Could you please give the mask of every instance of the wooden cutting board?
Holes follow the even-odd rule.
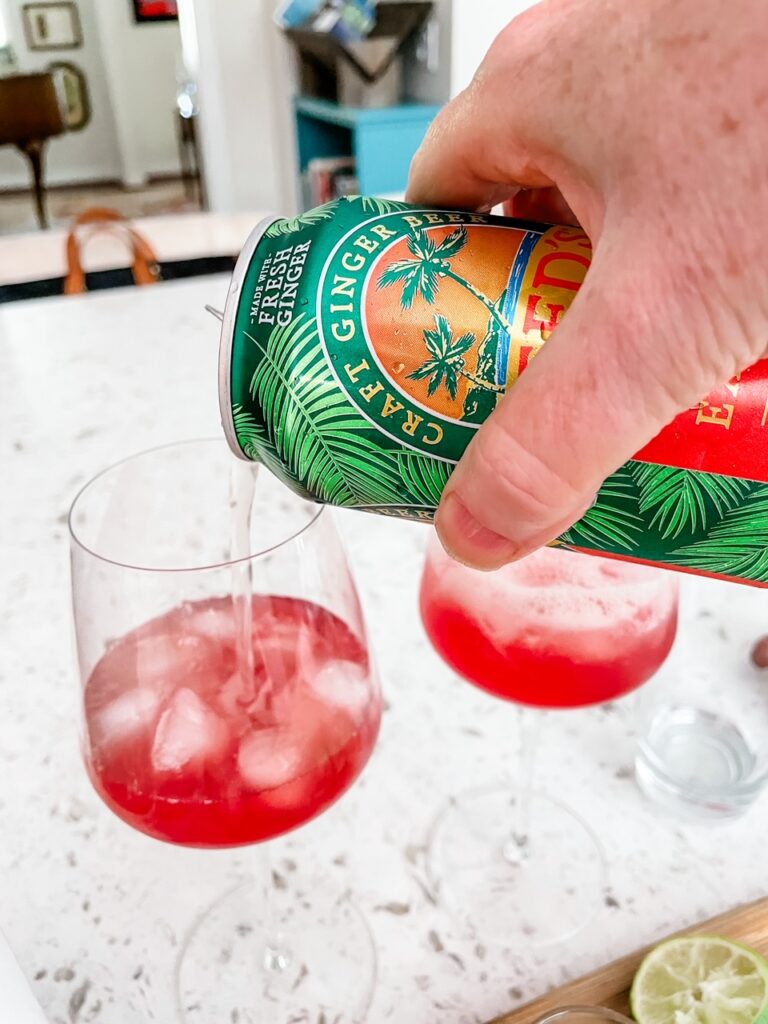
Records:
[[[625,1013],[629,1012],[628,1000],[631,983],[642,958],[651,947],[647,947],[611,963],[579,979],[566,983],[534,1001],[494,1020],[491,1024],[530,1024],[543,1014],[567,1005],[603,1005]],[[692,933],[715,934],[741,942],[753,948],[768,959],[768,897],[743,906],[684,930],[681,934]]]

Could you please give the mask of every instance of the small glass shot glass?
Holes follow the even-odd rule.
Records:
[[[689,820],[710,821],[733,819],[746,813],[768,783],[768,684],[764,673],[751,664],[747,651],[742,651],[724,674],[717,666],[682,664],[679,659],[672,659],[639,695],[636,707],[637,744],[635,762],[636,779],[644,794],[677,817]]]
[[[596,1005],[572,1005],[559,1008],[549,1012],[537,1018],[532,1024],[635,1024],[632,1020],[620,1012],[604,1006]]]

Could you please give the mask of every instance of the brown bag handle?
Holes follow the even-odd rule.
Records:
[[[118,225],[124,232],[130,241],[132,252],[132,274],[136,285],[154,284],[161,278],[157,256],[147,239],[134,228],[119,211],[108,208],[92,208],[77,216],[74,220],[66,241],[67,274],[64,285],[64,294],[82,294],[87,290],[85,276],[81,256],[81,244],[78,238],[78,229],[91,224],[97,229],[108,229]]]

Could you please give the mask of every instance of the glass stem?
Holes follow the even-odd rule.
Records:
[[[517,798],[511,834],[504,850],[504,856],[509,862],[518,863],[526,859],[529,853],[530,839],[532,791],[536,762],[536,755],[540,734],[543,712],[521,706],[517,708],[519,745],[518,750],[518,777],[516,781]]]
[[[266,971],[272,974],[281,974],[291,967],[291,956],[285,942],[285,937],[280,925],[280,914],[278,908],[279,875],[274,872],[270,848],[268,844],[262,844],[260,848],[261,868],[260,872],[261,884],[256,890],[257,897],[262,901],[265,942],[263,964]]]

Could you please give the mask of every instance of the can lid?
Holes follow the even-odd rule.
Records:
[[[231,397],[231,367],[235,325],[240,302],[242,286],[254,254],[267,229],[280,218],[271,214],[259,221],[246,240],[236,262],[229,285],[223,316],[220,336],[218,381],[220,414],[222,426],[227,442],[233,454],[245,461],[249,461],[242,451],[238,442],[234,424]]]

